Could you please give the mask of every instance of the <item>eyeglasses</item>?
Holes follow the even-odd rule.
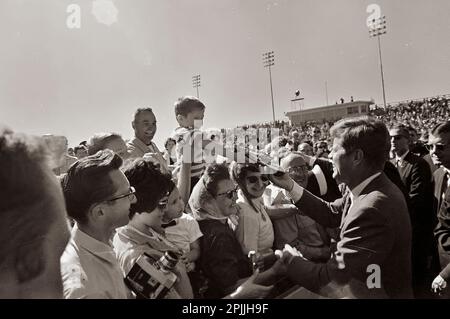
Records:
[[[425,144],[425,146],[428,150],[429,151],[440,151],[440,152],[444,151],[444,149],[449,145],[443,144]]]
[[[216,196],[220,196],[224,195],[228,198],[231,199],[235,196],[237,195],[237,188],[230,190],[226,192],[216,194],[218,195]]]
[[[165,196],[159,201],[157,205],[160,210],[165,210],[168,204],[168,195]]]
[[[263,175],[259,176],[260,177],[256,176],[249,176],[246,178],[249,183],[254,184],[258,182],[258,178],[259,179],[264,183],[269,183],[269,181],[268,177],[267,177]]]
[[[119,199],[127,197],[131,200],[133,198],[134,198],[136,191],[134,187],[130,187],[129,190],[129,192],[127,194],[121,195],[118,196],[107,200],[106,201],[110,202],[115,201]]]

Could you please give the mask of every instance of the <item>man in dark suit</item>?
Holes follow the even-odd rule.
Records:
[[[389,132],[382,122],[366,117],[341,120],[332,127],[331,134],[334,139],[330,156],[334,166],[333,176],[338,183],[346,183],[348,190],[342,198],[331,203],[323,201],[299,186],[286,173],[281,176],[270,175],[274,184],[287,190],[295,205],[316,221],[326,227],[340,227],[340,235],[336,251],[327,263],[315,263],[293,255],[286,249],[273,270],[280,274],[286,273],[290,279],[310,290],[321,292],[328,286],[346,287],[344,297],[368,298],[385,296],[391,298],[411,298],[411,227],[406,203],[403,194],[382,172],[390,150]]]
[[[450,292],[447,283],[450,278],[450,185],[450,125],[450,121],[439,124],[432,129],[429,136],[429,140],[430,154],[435,165],[440,166],[434,173],[434,211],[436,214],[438,222],[434,232],[438,247],[440,266],[441,270],[439,274],[434,280],[432,284],[432,288],[435,292],[442,291],[445,296],[450,298]]]
[[[431,268],[431,258],[434,252],[433,227],[434,216],[432,210],[433,201],[432,188],[431,171],[428,164],[425,160],[411,152],[409,148],[409,144],[410,138],[408,129],[402,125],[394,125],[389,131],[394,157],[391,161],[397,168],[402,181],[408,193],[408,206],[412,229],[412,265],[413,287],[415,298],[427,298],[431,297],[429,288],[432,280]]]

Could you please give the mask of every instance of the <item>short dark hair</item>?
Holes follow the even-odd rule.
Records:
[[[256,210],[256,208],[251,200],[251,197],[245,185],[246,177],[247,177],[249,173],[254,173],[261,172],[261,166],[255,163],[235,163],[232,167],[232,178],[238,185],[242,192],[244,196],[253,208],[254,209]]]
[[[113,195],[115,191],[109,172],[120,169],[123,160],[116,154],[110,150],[106,149],[100,151],[93,155],[80,159],[71,166],[61,182],[66,203],[68,215],[76,221],[80,223],[86,223],[89,209],[93,204],[101,202]]]
[[[187,115],[195,110],[199,109],[200,110],[204,110],[205,106],[200,100],[195,97],[191,96],[185,96],[178,98],[178,100],[174,103],[175,111],[175,116],[180,115],[187,116]]]
[[[442,122],[436,125],[430,130],[430,134],[434,135],[434,136],[443,134],[447,134],[450,133],[450,121],[445,121],[447,122]]]
[[[106,149],[106,145],[110,142],[116,139],[122,139],[121,135],[120,135],[116,133],[97,133],[90,137],[88,144],[88,155],[92,155],[96,153],[101,150]]]
[[[135,121],[137,117],[138,117],[140,113],[145,112],[149,112],[153,113],[153,112],[152,108],[148,107],[144,107],[146,108],[139,108],[135,111],[134,116],[134,120],[132,121]]]
[[[174,183],[171,179],[170,175],[162,173],[159,168],[153,162],[139,158],[126,161],[124,166],[123,171],[130,183],[130,185],[134,187],[137,193],[135,193],[137,201],[131,205],[129,216],[130,220],[136,213],[148,212],[149,213],[155,209],[163,197],[171,193],[175,187]]]
[[[391,146],[389,132],[385,124],[381,121],[367,116],[351,118],[343,119],[334,124],[330,131],[332,138],[342,139],[342,146],[346,152],[351,152],[356,149],[361,149],[364,154],[364,158],[369,167],[379,169],[383,169],[385,163],[388,159]]]
[[[207,190],[213,197],[217,196],[218,190],[218,183],[223,180],[231,179],[229,168],[228,164],[224,163],[220,164],[216,163],[212,163],[206,167],[205,171],[203,175],[203,179],[205,186]]]
[[[168,137],[164,143],[164,147],[167,148],[167,144],[172,141],[172,142],[176,143],[176,140],[172,138],[169,137],[169,139]]]
[[[44,242],[55,218],[55,210],[50,206],[54,203],[48,199],[50,195],[44,187],[43,182],[53,176],[48,165],[49,153],[46,144],[42,139],[12,132],[8,129],[0,127],[0,184],[2,188],[0,195],[0,268],[8,262],[15,266],[19,265],[26,266],[15,269],[20,283],[28,281],[40,275],[45,268]]]

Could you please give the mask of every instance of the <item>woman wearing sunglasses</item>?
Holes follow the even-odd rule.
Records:
[[[221,298],[235,291],[241,292],[234,298],[255,298],[265,296],[272,288],[260,285],[268,282],[273,278],[270,270],[258,275],[255,279],[256,286],[250,291],[240,288],[236,290],[240,284],[252,274],[252,269],[250,260],[243,252],[231,226],[230,217],[235,215],[237,211],[236,201],[237,197],[236,184],[231,180],[229,170],[226,164],[211,164],[206,169],[203,175],[192,191],[189,203],[194,216],[198,220],[203,236],[200,241],[201,249],[200,263],[197,263],[209,281],[208,288],[204,295],[207,298]]]
[[[272,223],[266,211],[262,197],[266,189],[269,184],[269,180],[267,176],[261,173],[260,166],[256,164],[237,164],[233,164],[232,173],[233,178],[239,186],[237,203],[239,207],[239,218],[238,225],[236,229],[236,235],[241,245],[243,253],[247,255],[251,251],[262,253],[271,252],[274,242],[274,232]]]
[[[129,216],[130,220],[128,224],[122,228],[118,229],[113,241],[113,245],[120,265],[125,276],[126,276],[140,256],[145,253],[151,256],[155,261],[162,257],[168,250],[181,257],[183,252],[166,239],[162,225],[164,213],[167,209],[169,200],[173,206],[177,205],[173,198],[179,197],[178,190],[168,175],[163,174],[152,162],[141,158],[126,163],[124,169],[124,173],[135,190],[136,203],[131,205]],[[193,298],[192,288],[183,262],[178,262],[174,271],[178,278],[175,284],[169,291],[165,297],[169,299],[184,298]],[[178,205],[181,214],[184,205]]]

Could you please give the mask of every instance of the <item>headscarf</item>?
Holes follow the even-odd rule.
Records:
[[[222,216],[220,213],[220,209],[217,202],[207,189],[205,185],[204,178],[204,174],[196,184],[193,189],[191,195],[189,199],[189,203],[193,216],[197,221],[202,220],[208,219],[223,220],[229,218],[226,216]]]

